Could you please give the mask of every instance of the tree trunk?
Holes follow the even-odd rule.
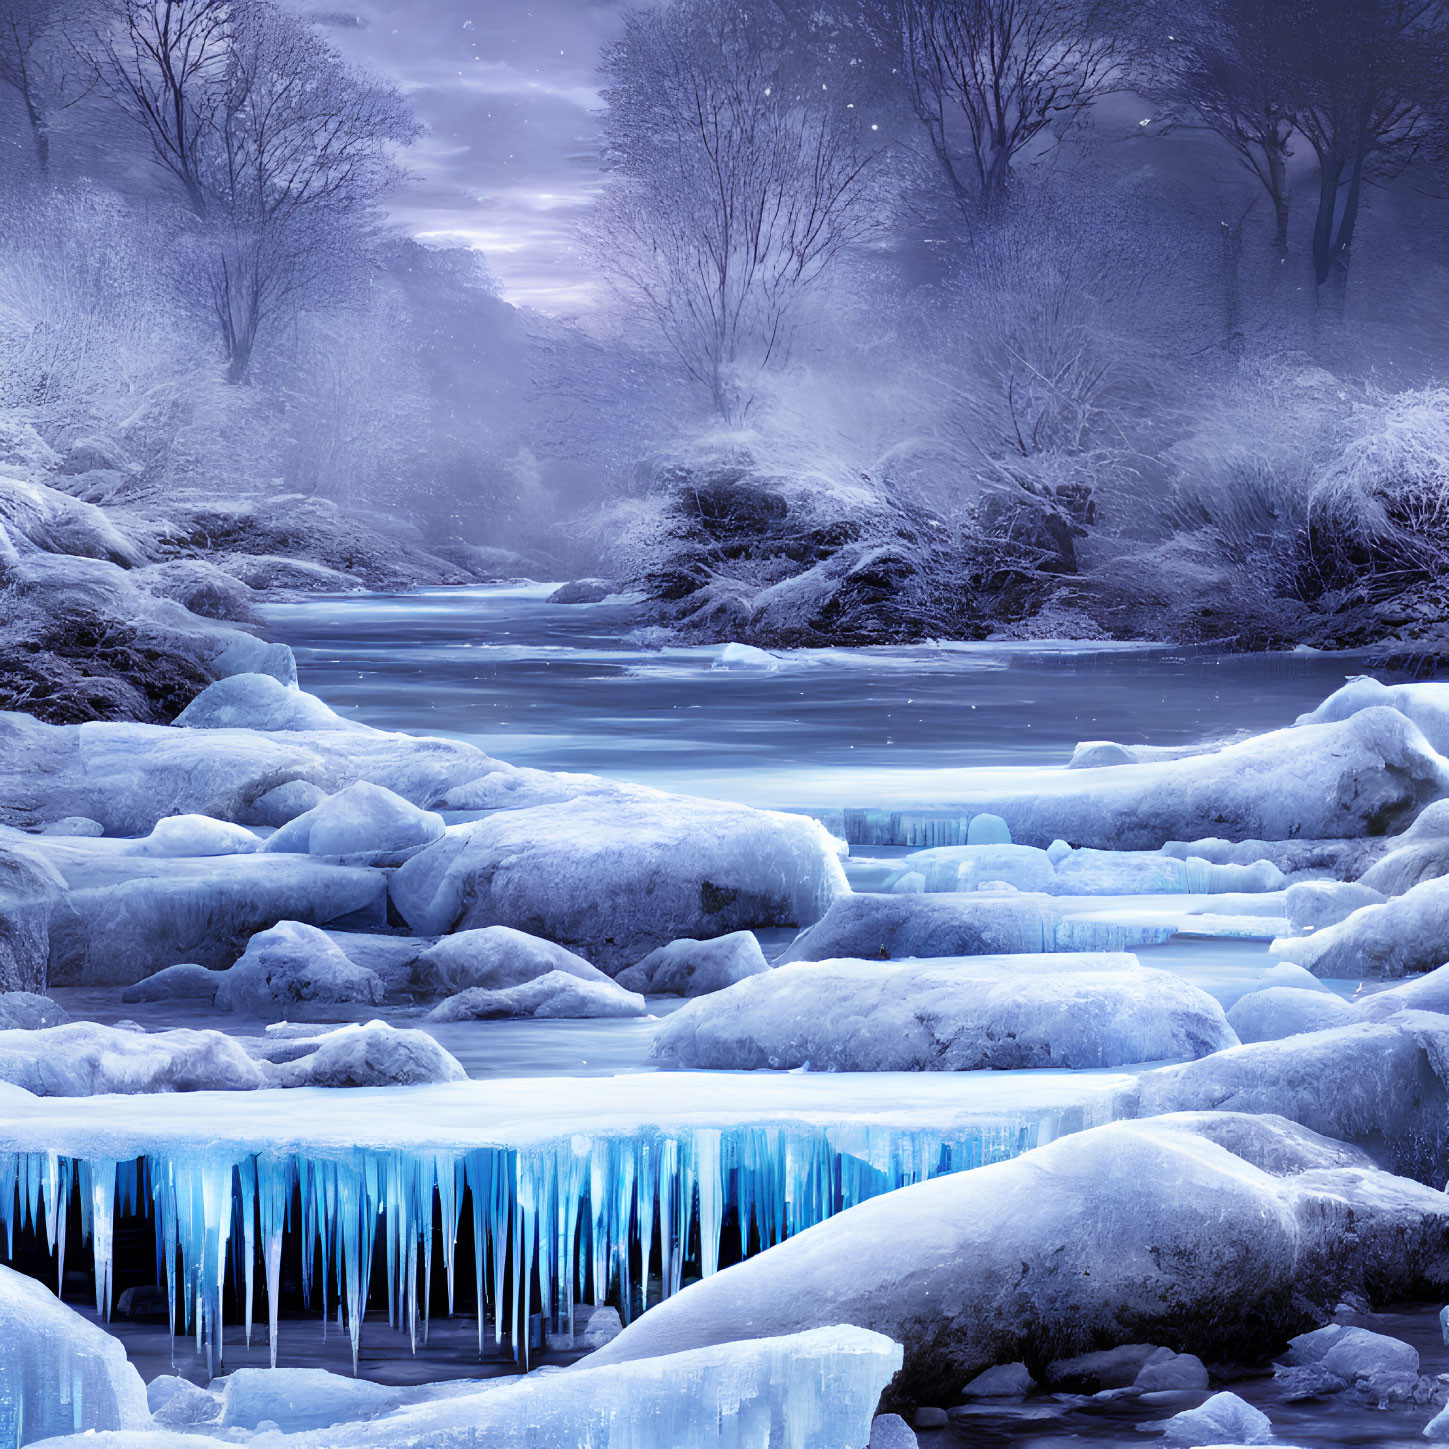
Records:
[[[1280,152],[1270,150],[1267,155],[1270,194],[1273,205],[1275,226],[1274,241],[1275,253],[1280,261],[1287,260],[1289,248],[1289,219],[1290,200],[1285,162]]]
[[[1333,264],[1337,200],[1344,164],[1342,157],[1325,156],[1320,152],[1319,196],[1312,241],[1312,260],[1315,282],[1320,287],[1327,281]]]

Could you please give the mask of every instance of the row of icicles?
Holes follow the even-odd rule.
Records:
[[[0,1209],[7,1258],[14,1259],[16,1229],[42,1236],[57,1259],[57,1282],[63,1284],[68,1211],[78,1198],[82,1236],[93,1248],[97,1310],[110,1318],[116,1214],[150,1216],[156,1236],[157,1280],[169,1289],[171,1333],[194,1333],[212,1372],[223,1362],[223,1297],[229,1269],[241,1300],[246,1343],[252,1342],[256,1264],[264,1268],[271,1364],[276,1367],[283,1236],[300,1231],[303,1301],[321,1300],[324,1326],[333,1312],[350,1337],[354,1372],[378,1239],[386,1252],[389,1323],[426,1342],[435,1230],[439,1228],[449,1314],[453,1312],[457,1245],[468,1205],[476,1272],[479,1353],[483,1352],[489,1306],[496,1344],[508,1333],[515,1357],[526,1360],[530,1318],[537,1311],[558,1331],[572,1332],[576,1289],[589,1283],[595,1304],[615,1298],[626,1322],[636,1299],[645,1307],[656,1239],[661,1297],[679,1291],[688,1261],[705,1277],[717,1271],[723,1224],[733,1217],[746,1252],[762,1250],[856,1203],[910,1183],[1012,1157],[1036,1144],[1037,1123],[1027,1120],[946,1131],[800,1124],[566,1138],[522,1148],[484,1148],[465,1151],[350,1149],[318,1156],[261,1152],[237,1157],[226,1148],[121,1160],[77,1158],[46,1152],[0,1153]]]

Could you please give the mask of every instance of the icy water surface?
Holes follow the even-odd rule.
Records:
[[[1077,740],[1103,738],[1174,745],[1290,724],[1362,667],[1353,656],[1316,654],[1224,655],[1147,646],[997,643],[787,652],[774,670],[716,668],[720,646],[650,650],[627,641],[639,611],[628,602],[564,606],[545,603],[552,584],[426,591],[398,596],[328,596],[265,608],[269,636],[293,646],[304,686],[338,709],[378,726],[464,737],[512,763],[595,773],[754,804],[830,806],[928,802],[956,768],[1064,764]]]
[[[584,771],[753,804],[820,809],[945,801],[962,772],[1063,766],[1079,739],[1185,744],[1288,725],[1362,667],[1354,656],[1307,654],[1240,656],[1121,645],[991,644],[787,652],[762,668],[719,668],[720,647],[649,649],[630,637],[640,622],[638,607],[624,599],[591,606],[549,606],[550,584],[320,598],[266,608],[269,635],[294,647],[303,685],[339,710],[381,727],[467,738],[502,759],[552,769]],[[478,1077],[600,1076],[653,1070],[647,1054],[657,1020],[424,1024],[421,1009],[387,1009],[389,1020],[430,1030]],[[954,1409],[950,1427],[920,1435],[922,1446],[1123,1449],[1157,1440],[1147,1425],[1195,1402],[1112,1404],[1041,1395],[1023,1404]],[[1419,1443],[1423,1410],[1384,1412],[1344,1403],[1283,1404],[1266,1368],[1214,1378],[1271,1413],[1281,1442],[1315,1449]],[[506,1351],[478,1360],[472,1323],[438,1317],[414,1357],[404,1335],[369,1326],[361,1371],[384,1382],[412,1383],[510,1372]],[[1264,939],[1212,939],[1183,933],[1138,953],[1144,963],[1176,971],[1231,1005],[1271,963]],[[147,1027],[205,1025],[250,1035],[265,1026],[188,1003],[121,1005],[112,993],[57,991],[72,1014],[105,1021],[136,1017]],[[292,1305],[280,1326],[285,1362],[350,1368],[348,1338]],[[1407,1306],[1371,1325],[1416,1343],[1427,1374],[1449,1369],[1434,1306]],[[147,1376],[170,1367],[172,1348],[163,1323],[113,1323]],[[861,847],[849,868],[858,888],[867,889],[904,851]],[[1099,899],[1102,909],[1181,912],[1192,903],[1185,897]],[[264,1333],[247,1349],[228,1332],[228,1366],[265,1361]],[[194,1347],[178,1344],[176,1367],[204,1379]],[[762,943],[775,956],[791,933],[769,932]],[[668,998],[649,1001],[655,1018],[683,1004]],[[1346,996],[1361,983],[1327,983]]]

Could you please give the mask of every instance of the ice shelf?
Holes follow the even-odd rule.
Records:
[[[733,1221],[745,1252],[759,1251],[858,1202],[912,1182],[993,1162],[1113,1117],[1126,1074],[1047,1072],[870,1075],[685,1073],[598,1078],[491,1079],[428,1087],[43,1099],[0,1089],[0,1214],[7,1257],[24,1231],[48,1243],[62,1279],[68,1214],[75,1210],[94,1254],[97,1309],[110,1311],[113,1230],[118,1214],[149,1214],[155,1230],[158,1280],[170,1285],[172,1331],[194,1332],[220,1367],[225,1287],[231,1277],[249,1342],[260,1266],[274,1365],[278,1355],[277,1304],[284,1234],[300,1235],[304,1294],[349,1332],[355,1365],[375,1255],[385,1264],[390,1322],[416,1340],[426,1333],[436,1231],[451,1312],[459,1236],[471,1232],[480,1353],[487,1330],[519,1354],[532,1316],[570,1333],[575,1300],[616,1301],[624,1315],[646,1304],[656,1246],[660,1294],[678,1291],[688,1262],[702,1277],[717,1271],[723,1225]]]

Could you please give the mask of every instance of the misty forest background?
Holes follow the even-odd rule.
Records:
[[[188,618],[250,619],[254,592],[594,574],[647,592],[655,636],[793,644],[1048,635],[1442,650],[1449,569],[1449,2],[1405,0],[690,0],[629,10],[600,60],[602,185],[581,241],[600,279],[598,306],[568,322],[508,304],[478,252],[424,247],[385,223],[385,202],[406,186],[418,121],[393,81],[346,64],[329,39],[339,17],[302,15],[261,0],[0,0],[0,703],[56,717],[165,716],[219,668],[205,648],[178,648]]]

